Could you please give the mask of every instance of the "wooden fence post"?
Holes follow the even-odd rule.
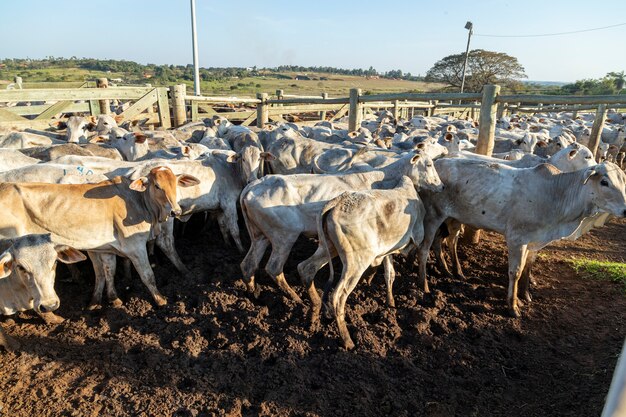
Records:
[[[110,112],[110,105],[109,100],[100,100],[99,103],[100,110],[100,114],[109,114]],[[96,87],[99,88],[108,88],[108,79],[106,78],[98,78],[96,81]]]
[[[497,106],[496,119],[499,120],[503,117],[505,109],[505,104],[504,102],[500,102]]]
[[[354,131],[358,129],[361,125],[363,115],[362,114],[362,106],[359,102],[359,97],[361,94],[361,89],[355,88],[350,89],[349,105],[349,131]]]
[[[171,129],[170,103],[168,96],[168,87],[157,87],[157,110],[158,110],[160,126],[165,129]]]
[[[170,93],[172,106],[173,110],[174,120],[174,127],[178,127],[186,123],[186,110],[185,103],[186,87],[183,83],[178,85],[170,86]]]
[[[495,101],[500,89],[500,85],[485,85],[483,88],[483,92],[480,110],[479,123],[479,135],[476,147],[476,153],[484,155],[491,156],[493,151],[494,143],[495,127],[497,106]]]
[[[400,116],[399,107],[399,100],[394,100],[393,103],[393,108],[392,112],[393,116],[396,121],[399,120]]]
[[[433,100],[432,103],[433,107],[431,109],[429,116],[435,116],[438,103],[439,103],[439,100]]]
[[[494,145],[495,127],[496,119],[497,105],[495,101],[500,89],[500,85],[484,85],[479,118],[479,135],[476,147],[476,153],[489,156],[492,154]],[[477,244],[480,239],[480,230],[471,227],[465,226],[462,242],[468,244]]]
[[[319,117],[320,115],[320,120],[322,120],[322,121],[326,119],[326,111],[324,110],[325,111],[320,111]],[[323,92],[322,94],[321,92],[321,96],[324,100],[328,99],[328,94],[327,92]]]
[[[267,100],[268,100],[268,93],[257,93],[257,99],[261,100],[261,102],[257,104],[257,127],[262,128],[265,124],[269,122],[269,116]]]
[[[601,136],[605,121],[607,113],[607,104],[600,104],[597,109],[594,121],[592,127],[588,147],[591,151],[594,156],[595,157],[601,138]]]

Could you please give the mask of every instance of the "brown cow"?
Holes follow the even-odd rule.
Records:
[[[155,167],[148,174],[133,181],[120,177],[94,184],[50,184],[28,183],[19,184],[9,183],[0,184],[0,198],[5,208],[0,219],[0,237],[14,237],[32,233],[51,233],[53,241],[82,250],[120,255],[129,258],[158,305],[166,305],[166,300],[158,291],[146,250],[146,242],[159,233],[160,225],[170,216],[178,216],[182,212],[177,200],[177,184],[186,187],[196,185],[200,182],[194,177],[186,175],[175,176],[168,167]],[[95,288],[91,304],[99,303],[101,295]]]

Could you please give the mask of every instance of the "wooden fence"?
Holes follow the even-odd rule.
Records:
[[[477,152],[489,155],[492,151],[496,119],[510,113],[534,113],[552,111],[570,111],[574,112],[595,110],[596,114],[589,147],[595,152],[599,142],[608,106],[626,108],[626,96],[614,95],[591,96],[507,95],[501,93],[498,85],[485,85],[482,93],[399,93],[364,95],[360,89],[351,89],[348,97],[330,97],[325,93],[315,96],[291,96],[278,89],[273,95],[258,93],[255,98],[196,96],[187,94],[185,85],[176,85],[169,87],[109,87],[105,79],[98,79],[98,88],[86,88],[87,84],[80,88],[70,89],[32,89],[0,91],[0,126],[23,127],[45,127],[61,114],[78,113],[96,115],[110,110],[110,100],[126,101],[132,103],[120,115],[125,120],[141,119],[148,125],[166,128],[181,126],[187,122],[219,114],[243,125],[255,124],[260,127],[271,121],[285,122],[285,115],[306,114],[309,118],[334,121],[348,115],[349,130],[355,130],[360,124],[365,114],[384,109],[391,111],[396,118],[409,118],[417,114],[429,115],[446,114],[479,119],[479,134]],[[34,103],[40,104],[6,106],[6,103]]]

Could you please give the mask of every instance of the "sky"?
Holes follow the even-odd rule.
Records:
[[[607,72],[626,70],[626,25],[603,30],[561,36],[526,38],[506,38],[484,37],[479,34],[512,35],[530,35],[573,31],[626,23],[626,0],[583,1],[579,0],[507,1],[488,0],[392,1],[318,0],[314,1],[252,0],[221,1],[211,0],[196,0],[200,66],[274,67],[279,65],[330,66],[344,68],[367,68],[371,65],[381,72],[394,69],[422,75],[438,60],[451,54],[464,52],[468,33],[464,26],[469,19],[475,26],[470,48],[504,52],[517,58],[524,67],[529,80],[572,82],[578,79],[603,77]],[[192,63],[190,8],[190,0],[0,0],[0,40],[0,58],[86,57],[105,59],[123,59],[144,63],[184,65]]]

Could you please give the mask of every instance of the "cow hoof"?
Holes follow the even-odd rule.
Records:
[[[520,316],[520,311],[518,307],[517,306],[513,307],[514,308],[509,307],[509,314],[514,318],[519,318]]]
[[[101,305],[98,303],[91,302],[87,307],[87,310],[92,311],[96,310],[101,308]]]
[[[119,308],[122,307],[123,303],[120,298],[116,298],[110,301],[111,306],[115,308]]]
[[[154,296],[157,306],[161,307],[166,305],[167,303],[167,299],[164,297],[160,295]]]
[[[523,297],[524,297],[524,300],[529,303],[532,302],[532,297],[530,293],[531,292],[526,292]]]
[[[65,321],[64,320],[63,318],[51,312],[46,312],[48,313],[40,313],[40,315],[44,321],[48,324],[59,324]]]
[[[355,345],[352,340],[348,339],[343,341],[344,348],[348,351],[354,349]]]

